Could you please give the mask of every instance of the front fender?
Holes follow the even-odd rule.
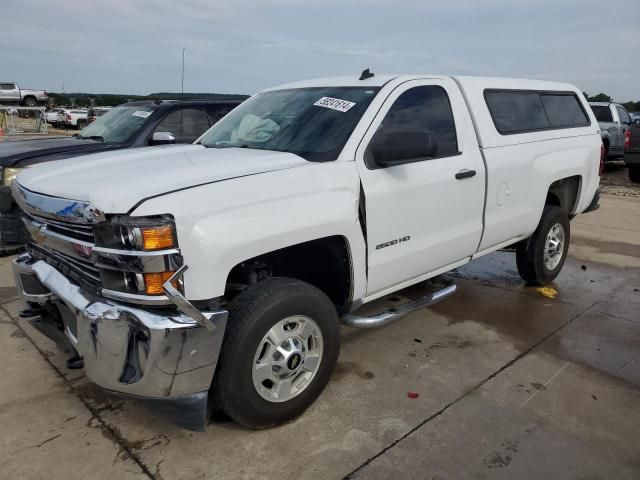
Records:
[[[366,290],[365,280],[365,245],[358,218],[359,179],[354,162],[330,162],[248,176],[183,190],[147,200],[131,214],[136,215],[172,214],[176,222],[179,246],[189,270],[185,273],[185,295],[191,300],[202,300],[223,296],[228,275],[235,265],[262,254],[307,241],[339,234],[347,239],[352,256],[353,282],[353,298],[361,298]]]

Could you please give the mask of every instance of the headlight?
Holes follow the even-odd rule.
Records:
[[[163,285],[182,264],[182,258],[179,252],[173,219],[169,216],[147,217],[138,217],[118,216],[94,225],[95,245],[93,251],[94,262],[100,271],[102,286],[108,291],[102,293],[123,299],[122,295],[164,296]],[[180,281],[173,286],[183,291],[182,281]],[[128,300],[135,301],[135,298],[127,297]]]
[[[6,167],[2,169],[2,185],[5,186],[10,186],[12,181],[16,176],[19,173],[24,169],[22,168],[16,168]]]
[[[101,247],[124,250],[130,250],[153,251],[171,249],[177,247],[174,222],[170,217],[158,217],[154,218],[140,217],[114,217],[110,221],[97,224],[94,229],[96,247]]]

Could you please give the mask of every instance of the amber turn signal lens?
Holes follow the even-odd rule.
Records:
[[[157,250],[166,248],[170,248],[174,246],[173,232],[170,225],[160,226],[161,227],[145,228],[142,229],[143,245],[143,250]]]
[[[150,273],[144,273],[145,286],[145,290],[147,295],[160,295],[164,293],[162,286],[175,272],[171,271],[166,272]],[[174,287],[178,288],[177,286],[174,282]]]

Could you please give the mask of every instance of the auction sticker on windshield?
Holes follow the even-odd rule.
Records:
[[[329,97],[323,97],[314,103],[314,105],[335,110],[342,112],[346,112],[354,106],[356,105],[356,103],[340,99]]]
[[[152,112],[146,111],[136,111],[131,115],[134,116],[140,117],[142,118],[146,118],[150,116]]]

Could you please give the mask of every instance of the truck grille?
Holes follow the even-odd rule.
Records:
[[[93,261],[94,238],[93,225],[103,214],[88,202],[47,195],[32,191],[14,181],[11,186],[12,196],[20,208],[23,222],[25,226],[27,248],[33,257],[48,263],[77,284],[89,291],[97,291],[102,287],[100,273]]]
[[[46,225],[47,230],[69,237],[87,242],[94,243],[93,225],[87,224],[75,223],[58,220],[49,219],[35,214],[29,214],[23,211],[23,215],[27,218]]]
[[[82,288],[88,291],[98,291],[101,286],[100,275],[98,269],[93,266],[90,262],[84,262],[47,248],[42,248],[31,241],[27,244],[27,248],[32,257],[44,261],[55,268],[66,277],[73,281]]]
[[[28,214],[24,212],[22,217],[26,228],[27,238],[27,248],[33,257],[46,262],[83,288],[90,291],[97,291],[101,286],[101,279],[99,270],[93,263],[92,258],[94,237],[92,226],[88,224],[76,223],[50,219],[33,213]]]

